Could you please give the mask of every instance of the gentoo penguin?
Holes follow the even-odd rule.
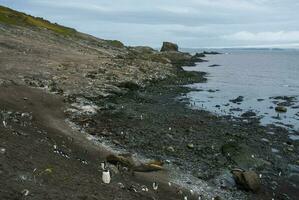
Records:
[[[108,170],[104,170],[102,173],[102,180],[105,184],[109,184],[111,180],[110,171]]]
[[[101,168],[102,170],[106,170],[106,167],[107,165],[105,161],[103,162],[101,162]]]
[[[158,183],[157,182],[153,182],[153,189],[156,190],[158,189]]]

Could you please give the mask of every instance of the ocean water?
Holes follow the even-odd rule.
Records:
[[[258,116],[252,116],[260,119],[261,124],[265,125],[270,124],[274,124],[278,126],[282,126],[294,131],[299,131],[299,50],[221,50],[221,55],[210,55],[205,58],[208,62],[199,63],[194,67],[185,67],[184,69],[188,71],[203,71],[208,73],[207,76],[208,81],[205,83],[199,83],[188,86],[199,90],[193,91],[186,95],[190,101],[190,106],[195,109],[204,109],[219,115],[229,115],[240,118],[242,114],[248,111],[253,111]],[[287,113],[277,113],[274,108],[280,103],[287,106]],[[243,95],[243,101],[237,104],[229,101]],[[286,104],[286,98],[278,98],[284,96],[291,98],[291,102]]]

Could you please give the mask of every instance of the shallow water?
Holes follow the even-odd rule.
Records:
[[[186,95],[190,100],[190,105],[194,108],[202,108],[220,115],[230,115],[236,117],[240,117],[245,111],[254,111],[260,119],[261,125],[272,124],[289,128],[291,130],[299,130],[299,104],[298,100],[299,94],[299,51],[293,50],[225,50],[219,55],[211,55],[206,58],[210,62],[198,63],[196,67],[184,67],[188,71],[203,71],[208,73],[207,77],[208,81],[205,83],[199,83],[188,86],[198,89],[200,91],[192,91]],[[278,113],[274,110],[277,104],[285,101],[281,99],[272,99],[278,96],[283,96],[294,97],[291,105],[287,106],[287,113]],[[238,104],[229,101],[239,96],[243,96],[244,100]],[[212,67],[210,65],[221,65]]]

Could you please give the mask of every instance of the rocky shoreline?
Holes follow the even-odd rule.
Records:
[[[217,117],[205,111],[188,109],[185,101],[181,102],[175,99],[185,94],[189,89],[170,83],[165,84],[161,82],[142,90],[132,91],[125,95],[96,102],[99,107],[109,107],[109,109],[101,111],[96,116],[82,116],[89,122],[85,129],[88,133],[97,137],[101,141],[106,141],[117,149],[124,149],[128,152],[159,160],[166,162],[167,167],[173,170],[177,169],[182,173],[187,173],[185,177],[181,177],[177,182],[194,190],[201,188],[199,184],[194,188],[196,181],[204,181],[215,187],[213,192],[205,193],[207,198],[213,193],[225,199],[243,199],[242,195],[232,179],[233,177],[230,171],[236,168],[247,170],[254,170],[261,178],[263,189],[257,194],[245,193],[251,199],[265,199],[273,197],[273,192],[278,199],[283,195],[294,199],[297,194],[292,186],[294,182],[294,166],[297,166],[296,153],[298,149],[297,142],[289,140],[287,130],[273,126],[264,127],[259,124],[258,120],[248,117],[233,120],[223,117]],[[72,120],[82,127],[82,118],[76,118]],[[215,188],[224,188],[220,192]],[[176,173],[172,178],[179,177]],[[279,151],[274,153],[273,149]]]
[[[67,35],[26,24],[21,19],[17,26],[0,22],[0,88],[1,133],[0,142],[0,172],[1,178],[0,197],[4,199],[41,199],[45,198],[54,199],[180,199],[186,198],[191,199],[230,199],[295,199],[298,195],[298,141],[289,140],[286,129],[273,126],[264,127],[259,125],[258,120],[251,118],[232,120],[226,117],[217,117],[206,111],[189,109],[188,101],[182,97],[190,90],[183,85],[205,81],[205,73],[184,71],[181,67],[203,61],[204,54],[215,54],[216,52],[197,53],[193,56],[188,53],[179,52],[176,44],[164,43],[161,53],[148,47],[126,47],[121,42],[104,40],[73,31]],[[105,184],[100,180],[101,174],[100,165],[110,154],[125,153],[119,159],[116,166],[112,163],[108,165],[112,175],[111,184]],[[138,166],[163,169],[157,172],[140,173],[135,165],[138,161]],[[151,187],[154,181],[160,185],[158,191]],[[18,16],[29,17],[19,13],[12,13]],[[256,181],[261,181],[261,189]]]

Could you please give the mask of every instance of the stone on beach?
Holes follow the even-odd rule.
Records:
[[[178,49],[178,45],[170,42],[163,42],[162,49],[161,47],[161,52],[170,51],[176,51],[177,53]]]
[[[252,171],[233,170],[232,171],[233,176],[234,174],[234,178],[236,182],[240,188],[254,192],[258,192],[260,189],[261,185],[259,176],[253,171]]]
[[[276,108],[275,106],[275,111],[280,112],[287,112],[287,108],[282,106],[277,106]]]

